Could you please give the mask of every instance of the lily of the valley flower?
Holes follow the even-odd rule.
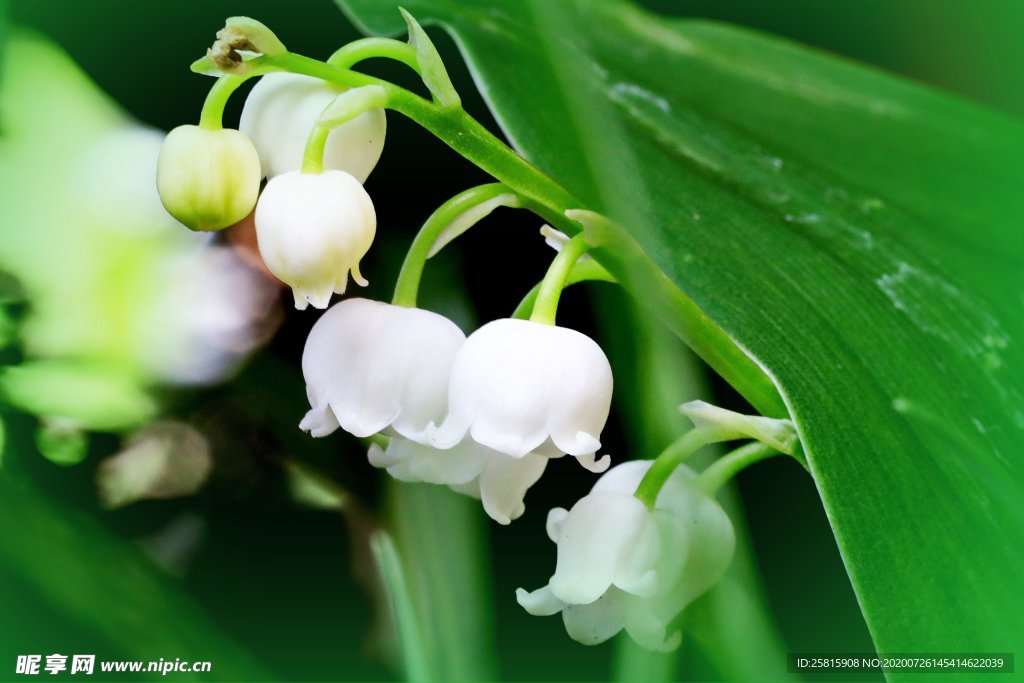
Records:
[[[602,472],[609,465],[607,456],[596,462],[594,457],[600,446],[599,436],[608,417],[612,393],[612,372],[606,356],[597,344],[587,336],[574,330],[522,320],[504,319],[488,323],[470,335],[455,361],[450,382],[449,415],[434,436],[434,446],[448,448],[461,441],[468,433],[476,442],[514,457],[522,457],[549,444],[555,449],[576,457],[589,469]]]
[[[517,601],[531,614],[545,616],[561,612],[568,635],[584,645],[604,642],[624,628],[637,643],[648,649],[667,651],[676,648],[681,640],[678,632],[669,633],[669,625],[685,607],[719,580],[732,559],[735,541],[731,522],[719,504],[692,486],[693,472],[683,466],[676,470],[660,492],[654,510],[650,510],[632,494],[653,461],[633,461],[616,466],[601,477],[589,494],[578,501],[569,512],[559,507],[549,513],[547,528],[550,539],[557,544],[557,567],[547,586],[531,592],[518,588]]]
[[[265,188],[256,207],[255,222],[260,253],[268,269],[278,278],[292,287],[296,308],[302,310],[311,304],[316,308],[326,308],[333,293],[345,293],[350,270],[355,281],[364,287],[367,283],[359,273],[359,263],[372,244],[376,229],[376,216],[372,201],[357,179],[343,171],[331,170],[320,173],[289,172],[272,178]]]
[[[443,417],[447,409],[447,387],[452,363],[466,338],[461,330],[447,318],[432,312],[362,299],[349,299],[336,304],[319,319],[311,331],[304,350],[302,364],[311,408],[299,425],[315,437],[325,436],[339,427],[358,437],[366,437],[388,429],[404,437],[423,440],[429,427]]]
[[[308,136],[322,111],[344,89],[335,88],[316,78],[292,73],[271,73],[262,77],[247,97],[241,116],[239,128],[252,139],[258,151],[265,176],[271,177],[300,169]],[[374,168],[382,152],[386,130],[386,119],[383,109],[374,109],[332,129],[327,138],[324,160],[324,168],[345,171],[363,183]]]
[[[525,510],[524,498],[528,489],[540,479],[550,458],[560,456],[558,452],[532,452],[518,459],[486,447],[468,438],[445,451],[408,439],[396,436],[391,438],[386,450],[372,445],[368,453],[370,463],[376,467],[386,468],[390,475],[401,481],[447,485],[455,491],[480,499],[487,514],[500,524],[508,524],[522,515]]]
[[[201,231],[220,230],[245,218],[252,210],[257,200],[262,175],[258,153],[249,138],[239,131],[227,129],[209,130],[193,125],[183,125],[174,129],[167,135],[160,152],[157,167],[157,186],[162,203],[169,213],[189,228]]]

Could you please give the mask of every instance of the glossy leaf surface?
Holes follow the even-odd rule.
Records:
[[[941,93],[774,38],[723,25],[654,16],[623,2],[407,0],[403,5],[424,24],[440,24],[454,36],[503,130],[519,151],[580,199],[582,207],[604,213],[616,222],[591,226],[596,257],[642,300],[661,308],[666,298],[648,289],[652,264],[761,365],[774,380],[800,431],[806,455],[870,629],[880,652],[1005,651],[1024,639],[1019,590],[1024,580],[1024,466],[1020,460],[1024,423],[1024,267],[1020,216],[1024,215],[1024,124]],[[343,0],[341,4],[367,32],[393,34],[404,29],[395,2]],[[799,539],[793,540],[792,561],[799,562]]]

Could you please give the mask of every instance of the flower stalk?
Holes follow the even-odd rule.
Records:
[[[329,127],[318,124],[312,128],[304,150],[301,169],[302,173],[322,173],[324,168],[324,157],[326,144],[330,131]]]
[[[203,104],[198,126],[206,130],[220,130],[222,126],[223,113],[229,98],[252,74],[247,74],[243,76],[227,75],[219,77],[211,88]]]
[[[616,278],[597,262],[590,260],[585,260],[576,262],[566,278],[564,285],[566,287],[584,282],[593,281],[613,283],[617,283]],[[541,283],[537,283],[524,297],[514,311],[511,317],[517,319],[529,319],[534,309],[541,287]]]
[[[426,261],[450,240],[469,229],[499,206],[519,207],[519,197],[502,183],[491,183],[470,188],[446,201],[429,217],[415,237],[401,268],[395,287],[392,303],[399,306],[416,307],[419,286]]]
[[[696,487],[710,497],[714,497],[723,485],[745,468],[764,459],[781,453],[771,446],[760,442],[752,442],[733,450],[710,465],[698,476],[695,482]]]
[[[360,62],[373,58],[381,58],[390,59],[405,64],[420,74],[420,68],[416,55],[416,50],[411,45],[394,39],[381,37],[368,37],[348,43],[337,50],[327,59],[326,63],[337,68],[348,70]]]
[[[558,302],[571,272],[585,252],[590,248],[583,234],[579,234],[568,241],[553,260],[539,287],[535,305],[530,317],[530,321],[551,325],[555,324]]]
[[[703,447],[729,438],[732,434],[717,428],[696,428],[685,433],[658,455],[650,469],[646,473],[636,489],[635,496],[650,509],[654,509],[658,495],[665,483],[677,468]]]

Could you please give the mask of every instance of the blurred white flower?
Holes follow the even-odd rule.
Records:
[[[153,423],[130,437],[122,451],[101,461],[96,475],[99,494],[104,505],[109,508],[117,508],[139,500],[175,498],[193,494],[205,483],[212,469],[212,460],[208,443],[204,436],[184,422],[167,421]]]
[[[345,293],[350,270],[357,283],[364,286],[368,283],[360,276],[359,263],[372,244],[376,229],[376,217],[372,201],[360,183],[346,172],[334,170],[321,173],[289,172],[272,178],[264,189],[256,208],[255,222],[260,252],[267,267],[276,277],[292,287],[296,309],[303,310],[311,303],[315,308],[326,308],[333,293]]]
[[[0,87],[0,110],[6,131],[0,154],[0,200],[12,230],[0,230],[0,268],[18,280],[30,305],[19,329],[26,362],[5,373],[33,391],[21,392],[20,408],[55,418],[67,418],[89,428],[116,431],[137,426],[157,409],[149,392],[160,383],[208,383],[224,378],[273,328],[277,285],[243,265],[231,252],[211,244],[212,235],[189,232],[164,211],[156,191],[157,162],[164,134],[131,121],[56,47],[42,39],[14,33],[6,43]]]
[[[163,275],[163,283],[174,283],[155,292],[149,308],[138,312],[141,344],[140,357],[149,374],[169,384],[204,384],[232,372],[246,355],[272,332],[277,320],[267,314],[276,304],[278,289],[256,270],[244,262],[231,248],[203,244],[168,252],[153,276]]]
[[[249,138],[239,131],[230,129],[208,130],[195,125],[181,125],[169,132],[160,151],[157,167],[156,182],[162,203],[169,213],[192,230],[207,231],[220,230],[240,221],[250,214],[256,204],[262,177],[258,153]]]
[[[131,313],[112,331],[131,343],[144,374],[160,382],[172,384],[203,384],[218,380],[235,369],[238,363],[273,330],[276,287],[229,248],[212,244],[212,236],[185,232],[159,205],[152,176],[163,138],[158,131],[133,125],[102,136],[75,158],[68,191],[78,198],[79,228],[92,230],[91,237],[99,245],[115,240],[124,252],[106,250],[104,256],[111,257],[110,270],[91,273],[85,267],[81,277],[92,276],[105,286],[122,287],[129,283],[100,279],[129,277],[138,299]],[[122,302],[124,294],[94,303],[112,307]],[[121,264],[131,258],[138,260],[135,268]],[[59,330],[47,328],[44,334],[59,336]],[[69,319],[52,321],[67,328]],[[80,279],[67,284],[82,287]]]
[[[308,136],[322,111],[344,90],[333,87],[316,78],[291,73],[271,73],[262,77],[247,97],[241,116],[239,128],[252,139],[259,153],[265,176],[271,177],[300,169]],[[380,158],[386,133],[386,117],[382,108],[364,113],[355,119],[331,129],[325,146],[324,168],[346,171],[360,182],[364,182]]]
[[[569,512],[559,507],[549,513],[547,528],[550,539],[557,544],[557,565],[548,585],[532,592],[517,589],[517,601],[531,614],[545,616],[561,612],[568,635],[582,644],[598,644],[625,629],[637,643],[648,649],[667,651],[679,646],[680,633],[668,631],[672,621],[691,602],[720,579],[732,559],[735,542],[731,521],[719,504],[692,486],[693,471],[680,466],[665,483],[652,512],[632,494],[654,461],[630,461],[609,470]]]
[[[436,313],[358,298],[345,300],[335,305],[320,318],[311,330],[303,353],[302,366],[311,408],[299,425],[316,437],[325,436],[339,427],[358,437],[366,437],[388,428],[401,436],[422,440],[431,425],[442,419],[447,409],[447,391],[452,364],[466,337],[453,322]]]
[[[475,441],[513,457],[520,457],[537,450],[549,442],[560,451],[577,457],[583,465],[601,472],[608,467],[608,456],[595,463],[594,456],[600,445],[599,437],[609,414],[612,395],[612,372],[605,354],[592,339],[574,330],[522,320],[503,319],[488,323],[469,336],[455,361],[451,377],[448,416],[432,438],[435,446],[447,448],[459,442],[469,433]]]
[[[154,234],[169,230],[180,230],[180,223],[163,208],[153,174],[163,139],[162,134],[157,130],[141,126],[125,126],[97,136],[89,141],[79,154],[73,156],[67,190],[80,210],[82,221],[114,231],[121,231],[125,237],[136,237],[147,233]],[[117,207],[116,219],[110,207]],[[206,241],[196,238],[189,241]]]
[[[385,450],[373,444],[368,451],[369,462],[375,467],[386,468],[389,474],[400,481],[447,485],[454,490],[481,500],[486,513],[499,524],[508,524],[522,515],[525,510],[524,498],[528,489],[540,479],[550,458],[560,456],[558,452],[532,452],[518,459],[496,451],[467,438],[449,449],[443,450],[394,435]]]

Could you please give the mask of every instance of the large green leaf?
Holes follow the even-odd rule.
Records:
[[[597,258],[666,319],[673,309],[648,260],[766,370],[796,421],[812,471],[874,640],[882,651],[1008,650],[1024,640],[1022,486],[1024,291],[1024,241],[1020,237],[1024,202],[1024,125],[943,94],[776,39],[729,26],[653,16],[621,1],[549,0],[407,0],[403,5],[424,22],[440,23],[453,34],[504,131],[520,151],[592,209],[603,212],[622,226],[593,224]],[[398,33],[404,28],[394,2],[343,0],[342,4],[361,27],[372,33]],[[800,563],[799,539],[783,551]]]

